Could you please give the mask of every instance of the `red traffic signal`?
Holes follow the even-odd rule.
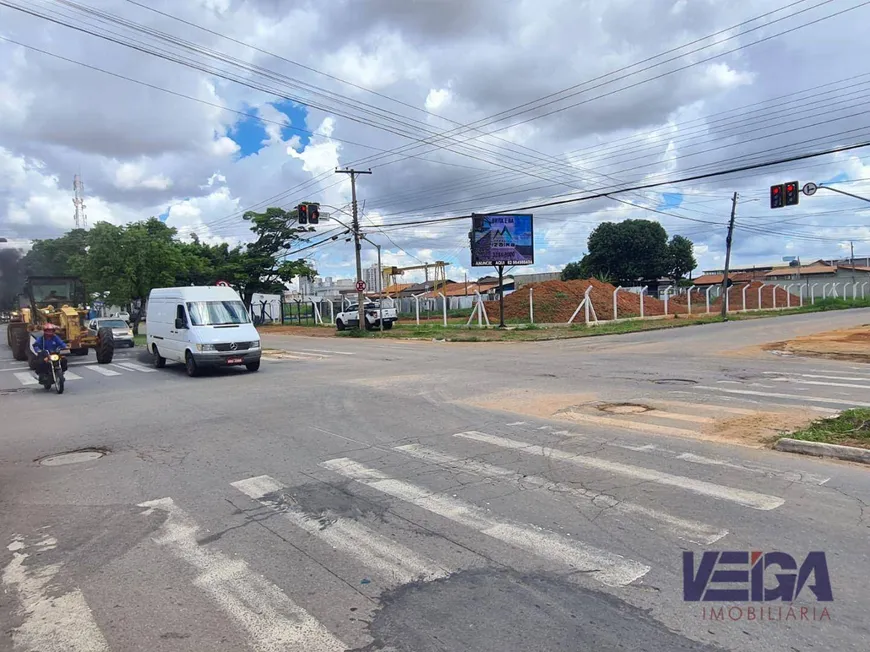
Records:
[[[798,181],[790,182],[785,184],[784,193],[784,204],[787,206],[798,205],[799,203],[800,190]]]
[[[784,184],[770,186],[770,209],[780,208],[784,206],[784,201],[783,199],[785,192]]]
[[[297,220],[298,224],[302,225],[306,225],[309,223],[308,204],[301,204],[297,206]]]

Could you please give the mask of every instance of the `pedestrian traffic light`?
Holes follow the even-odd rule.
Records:
[[[297,206],[297,220],[298,224],[302,225],[306,225],[309,223],[308,204],[301,204]]]
[[[308,205],[308,218],[309,224],[314,225],[319,224],[319,204],[314,203]]]
[[[784,199],[785,206],[799,205],[800,190],[798,181],[790,182],[785,184]]]
[[[780,208],[784,206],[783,198],[784,194],[784,184],[770,186],[770,208],[773,209]]]

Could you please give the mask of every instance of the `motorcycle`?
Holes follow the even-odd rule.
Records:
[[[70,353],[67,351],[60,351],[48,354],[45,359],[49,366],[49,371],[40,376],[39,381],[48,392],[54,384],[58,394],[64,393],[65,380],[62,362],[62,355]]]

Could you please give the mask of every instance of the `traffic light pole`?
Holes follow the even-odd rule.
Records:
[[[737,206],[738,193],[734,192],[732,198],[732,204],[730,217],[726,240],[726,253],[722,286],[722,296],[721,317],[727,321],[728,295],[728,282],[733,233]]]
[[[352,228],[354,240],[357,283],[357,296],[358,328],[364,328],[365,324],[365,314],[364,310],[365,302],[364,290],[360,289],[363,282],[361,260],[361,253],[360,232],[358,214],[358,207],[356,191],[356,176],[360,174],[372,174],[371,170],[361,171],[351,169],[336,170],[337,173],[349,174],[351,179],[352,201]]]

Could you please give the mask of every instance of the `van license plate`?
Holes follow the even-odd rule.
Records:
[[[234,358],[227,358],[226,362],[230,365],[241,364],[242,364],[243,360],[244,359],[240,357],[236,357]]]

